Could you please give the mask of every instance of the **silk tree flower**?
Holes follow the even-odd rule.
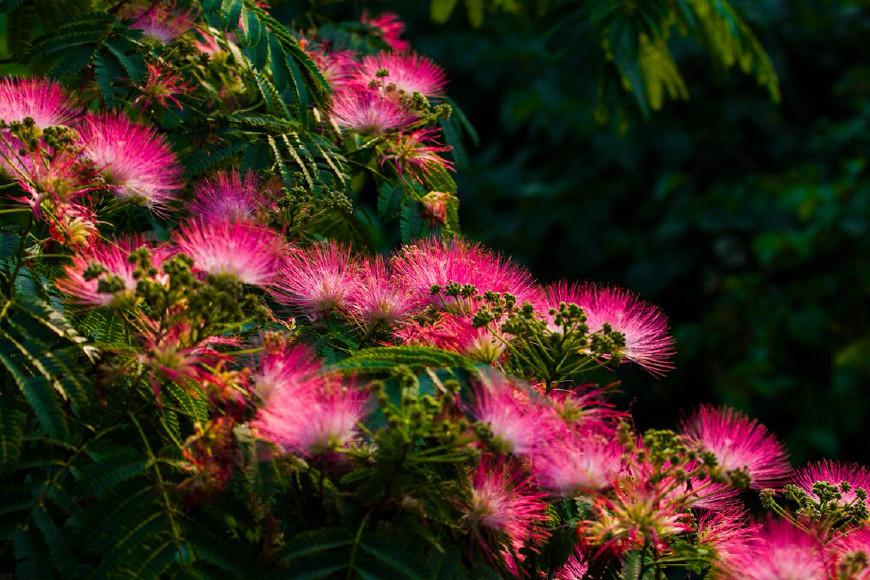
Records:
[[[741,507],[732,507],[722,511],[705,511],[698,517],[697,532],[697,542],[699,546],[710,550],[713,554],[713,569],[722,574],[727,574],[725,567],[727,562],[732,561],[741,554],[753,548],[757,540],[760,525],[749,521],[746,510]]]
[[[22,122],[27,118],[32,119],[37,127],[43,128],[48,126],[69,124],[79,111],[71,103],[65,92],[59,84],[51,80],[39,78],[23,78],[7,77],[0,80],[0,119],[7,123]]]
[[[768,519],[761,530],[756,533],[754,540],[731,546],[731,551],[721,560],[729,578],[751,580],[824,580],[828,578],[825,554],[817,539],[799,529],[787,520]]]
[[[121,200],[144,205],[156,213],[163,213],[181,188],[181,169],[168,143],[154,128],[139,125],[120,114],[87,115],[78,128],[83,145],[83,154],[92,161],[107,183],[110,190]]]
[[[553,578],[556,580],[585,580],[589,567],[585,556],[579,548],[575,546],[575,550],[565,563],[555,572]]]
[[[618,423],[629,416],[626,412],[617,410],[613,404],[606,399],[607,388],[591,388],[587,385],[582,385],[574,388],[561,388],[553,389],[549,394],[549,398],[553,402],[556,413],[562,420],[567,428],[574,432],[581,433],[593,431],[599,433],[615,433]],[[540,383],[534,386],[535,390],[543,396],[546,392],[546,384]]]
[[[839,536],[826,546],[831,563],[831,568],[840,574],[836,578],[848,578],[852,580],[870,580],[870,565],[865,565],[861,570],[856,570],[855,562],[867,561],[870,557],[870,528],[862,527],[850,531],[845,534]]]
[[[319,367],[313,354],[302,346],[265,358],[259,376],[267,377],[270,383],[264,404],[251,425],[259,436],[280,446],[286,451],[307,456],[316,456],[344,447],[354,440],[357,434],[356,426],[364,417],[369,395],[349,382],[345,384],[337,377],[313,371]]]
[[[612,433],[598,433],[594,432],[578,433],[565,430],[548,443],[540,446],[533,454],[533,472],[536,480],[542,487],[552,491],[555,495],[566,498],[594,492],[611,486],[622,467],[623,448],[614,438]]]
[[[365,56],[359,65],[355,79],[360,85],[380,88],[385,95],[411,95],[418,93],[428,98],[442,96],[446,81],[444,70],[429,59],[412,53],[404,54],[383,52]]]
[[[842,505],[848,505],[860,500],[855,492],[858,487],[870,494],[870,470],[863,466],[856,464],[825,460],[807,465],[793,474],[791,482],[818,502],[819,498],[812,488],[816,482],[826,482],[838,487],[845,483],[849,485],[847,490],[840,489],[841,499],[836,502]]]
[[[430,346],[462,354],[486,364],[494,364],[502,357],[507,339],[494,333],[486,327],[475,327],[469,316],[442,312],[436,314],[434,320],[411,321],[396,330],[394,334],[402,343],[407,344]],[[420,302],[419,296],[415,294],[415,298]]]
[[[381,325],[393,326],[404,320],[413,312],[420,308],[421,302],[418,296],[407,288],[395,283],[392,277],[388,263],[380,255],[362,261],[357,274],[357,283],[353,284],[347,299],[349,312],[352,318],[368,329]]]
[[[382,165],[388,162],[393,163],[400,175],[407,176],[414,179],[420,183],[436,167],[454,171],[453,163],[437,153],[450,152],[453,148],[438,143],[439,129],[427,128],[404,133],[397,134],[394,139],[387,141],[381,161]]]
[[[601,551],[620,556],[629,551],[651,545],[660,552],[666,550],[671,539],[692,530],[692,515],[686,506],[662,494],[662,487],[669,485],[646,477],[637,477],[631,474],[616,478],[610,493],[592,496],[592,508],[589,518],[579,525],[578,534],[585,545],[598,547]]]
[[[516,559],[522,558],[518,551],[524,547],[533,550],[547,539],[549,535],[546,525],[549,519],[547,513],[548,505],[544,500],[544,495],[534,489],[529,478],[525,476],[521,465],[514,461],[484,457],[479,463],[471,478],[470,498],[464,509],[466,522],[471,525],[473,532],[490,558],[503,561],[509,568],[516,568]]]
[[[403,247],[394,257],[393,268],[397,275],[397,282],[412,289],[429,304],[440,304],[449,308],[455,305],[460,311],[467,310],[468,305],[457,299],[450,299],[432,293],[433,287],[445,288],[450,283],[474,286],[481,295],[487,292],[510,293],[516,297],[519,304],[525,301],[535,303],[540,297],[540,292],[531,274],[523,268],[478,244],[458,239],[443,240],[436,238],[428,238]]]
[[[333,91],[346,86],[351,83],[357,67],[356,52],[349,50],[342,50],[332,51],[324,44],[316,45],[304,37],[299,40],[300,46],[315,63],[323,76]]]
[[[653,375],[660,375],[674,368],[671,359],[675,351],[673,339],[669,334],[669,328],[667,318],[657,307],[640,300],[631,292],[620,288],[599,286],[594,284],[580,284],[558,283],[547,288],[545,301],[542,310],[557,309],[562,302],[576,304],[582,308],[586,316],[586,322],[590,332],[600,332],[607,323],[613,330],[625,335],[624,358],[639,365]]]
[[[294,390],[299,391],[304,390],[309,381],[318,380],[317,375],[321,370],[321,365],[308,346],[300,344],[273,348],[268,348],[260,361],[259,368],[252,376],[254,391],[261,399],[267,400],[275,389],[289,391]]]
[[[223,386],[223,381],[218,370],[223,364],[230,360],[229,356],[216,350],[216,346],[238,346],[240,342],[236,337],[210,336],[198,338],[190,325],[183,322],[164,328],[161,322],[150,318],[143,314],[139,314],[134,322],[142,342],[142,351],[138,358],[139,362],[152,370],[150,382],[155,395],[159,397],[163,381],[167,380],[181,384],[189,383],[203,389],[209,385]]]
[[[357,291],[359,270],[355,259],[349,247],[334,241],[316,244],[308,248],[291,252],[282,265],[271,288],[271,292],[278,302],[296,308],[313,320],[335,313],[348,312],[351,307],[351,298]]]
[[[260,181],[251,170],[243,174],[234,169],[232,172],[220,171],[212,177],[201,182],[194,188],[194,198],[187,206],[188,213],[194,218],[206,222],[243,222],[252,223],[256,222],[257,212],[264,206],[266,201],[262,191]]]
[[[157,269],[170,253],[166,247],[152,248],[141,236],[131,236],[114,242],[99,240],[84,248],[72,257],[72,263],[64,267],[63,276],[56,280],[56,288],[72,302],[87,307],[107,306],[123,303],[135,292],[137,281],[133,276],[136,265],[129,260],[130,253],[143,246],[151,247],[152,251],[152,265]],[[101,280],[110,287],[119,286],[110,292],[100,291]],[[94,276],[87,275],[90,271]]]
[[[179,251],[191,257],[194,262],[194,269],[215,276],[226,276],[234,278],[243,283],[258,286],[266,286],[271,282],[285,252],[285,247],[281,239],[275,232],[268,228],[244,223],[220,222],[208,223],[193,219],[181,226],[173,235],[173,239]]]
[[[132,19],[129,28],[137,30],[141,30],[144,35],[165,44],[170,44],[192,29],[194,25],[194,15],[192,11],[178,8],[174,2],[151,2],[146,7],[136,6],[130,7],[122,12],[123,16]]]
[[[384,97],[378,92],[365,87],[350,86],[339,89],[334,95],[329,112],[330,117],[338,126],[365,134],[381,134],[405,128],[415,121],[415,117],[409,113],[398,103]]]
[[[370,17],[367,12],[363,12],[361,22],[370,26],[378,30],[381,34],[383,40],[393,51],[398,52],[406,51],[411,47],[407,41],[400,38],[405,29],[405,25],[396,13],[388,12],[382,13],[375,17]]]
[[[517,384],[498,372],[488,372],[474,388],[475,400],[470,410],[471,414],[481,426],[485,427],[489,445],[502,452],[520,456],[530,456],[542,445],[547,445],[553,433],[555,423],[552,410],[540,403],[536,397],[530,400],[521,393]]]
[[[756,489],[773,487],[781,483],[791,470],[784,447],[762,424],[731,408],[718,408],[710,406],[701,406],[697,411],[680,424],[689,441],[714,454],[721,468],[727,471],[736,470],[746,470],[751,478],[751,488]]]
[[[139,106],[144,110],[156,103],[162,107],[167,108],[171,105],[178,109],[184,108],[178,98],[190,92],[195,88],[186,82],[179,71],[167,65],[156,63],[147,63],[146,67],[148,76],[145,82],[141,87],[142,94],[134,100],[134,104]]]

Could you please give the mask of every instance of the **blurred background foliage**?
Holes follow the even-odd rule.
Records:
[[[419,51],[442,63],[451,78],[450,93],[480,133],[480,147],[468,149],[468,161],[458,171],[464,233],[523,261],[543,279],[595,279],[631,287],[669,313],[678,342],[677,370],[659,381],[635,373],[621,377],[641,427],[669,425],[694,404],[704,401],[730,403],[757,416],[787,440],[795,463],[825,455],[869,461],[870,308],[870,179],[867,165],[870,140],[870,18],[867,2],[844,0],[732,0],[732,5],[770,57],[779,85],[764,70],[759,54],[743,75],[716,49],[711,29],[689,34],[679,22],[666,43],[684,90],[639,102],[625,82],[618,93],[601,92],[602,78],[590,67],[602,60],[584,5],[651,6],[661,2],[433,2],[357,2],[351,10],[394,11],[409,23],[408,36]],[[711,0],[692,4],[720,8],[723,3]]]

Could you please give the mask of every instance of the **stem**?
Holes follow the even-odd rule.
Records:
[[[153,468],[166,514],[170,525],[173,541],[178,548],[184,543],[178,525],[173,516],[173,507],[167,492],[165,481],[159,466],[159,462],[152,449],[145,433],[140,424],[133,413],[128,413],[128,415],[138,431],[144,444],[148,456],[149,462]]]
[[[8,282],[7,295],[11,297],[14,293],[15,282],[23,264],[23,260],[26,242],[33,228],[34,224],[33,214],[30,213],[28,223],[20,240],[18,249],[16,253],[16,264]]]
[[[357,553],[362,534],[370,516],[373,512],[374,506],[368,510],[360,524],[355,535],[351,549],[346,577],[346,580],[351,580],[353,577],[354,566]]]

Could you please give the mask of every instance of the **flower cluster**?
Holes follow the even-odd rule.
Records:
[[[63,310],[33,342],[61,335],[92,343],[98,413],[89,414],[51,373],[67,369],[54,351],[39,357],[13,341],[2,368],[16,362],[14,382],[30,399],[42,383],[67,396],[76,415],[62,427],[76,428],[89,461],[142,454],[91,488],[110,487],[152,469],[173,528],[153,544],[174,544],[168,562],[183,559],[188,528],[201,536],[214,524],[269,567],[311,555],[325,561],[309,541],[326,537],[340,575],[377,576],[368,567],[384,556],[400,571],[416,558],[434,567],[455,559],[456,577],[599,578],[612,574],[659,579],[676,567],[718,578],[867,578],[870,572],[869,470],[857,465],[823,460],[793,471],[784,445],[764,425],[732,408],[699,406],[674,429],[636,430],[629,413],[616,406],[616,378],[631,364],[660,379],[674,368],[675,343],[663,311],[626,289],[589,282],[542,284],[522,265],[451,230],[457,220],[453,166],[437,125],[449,120],[444,70],[410,48],[396,15],[365,15],[341,33],[292,32],[252,3],[124,2],[113,11],[140,59],[125,61],[136,76],[121,87],[123,107],[84,81],[73,94],[52,79],[0,79],[0,168],[12,210],[27,216],[17,255],[3,255],[4,325],[31,331],[10,313],[22,272]],[[402,218],[402,245],[378,252],[391,244],[364,204],[376,195],[378,215]],[[294,78],[295,102],[280,78],[311,66]],[[10,402],[13,432],[25,399]],[[394,557],[391,551],[413,543],[412,557]],[[32,422],[64,412],[66,400]],[[330,86],[303,90],[302,80],[323,82]],[[46,449],[77,447],[52,438]]]

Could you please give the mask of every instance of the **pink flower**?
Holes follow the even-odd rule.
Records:
[[[556,495],[562,497],[571,497],[596,491],[609,487],[622,468],[622,455],[624,451],[618,441],[614,441],[612,433],[587,432],[580,434],[566,431],[558,435],[547,444],[540,446],[533,456],[533,470],[536,479],[542,487],[550,490]]]
[[[148,74],[145,84],[141,87],[142,93],[134,102],[145,109],[156,103],[165,108],[172,104],[175,108],[183,109],[179,97],[192,91],[193,87],[186,82],[178,70],[162,64],[148,63],[146,66]]]
[[[192,218],[208,222],[222,221],[237,222],[256,222],[256,213],[264,204],[265,200],[261,190],[259,181],[255,174],[249,171],[241,175],[236,169],[231,172],[220,171],[211,178],[200,182],[194,190],[194,199],[189,203],[187,209]]]
[[[745,509],[733,507],[723,511],[707,511],[701,514],[698,519],[697,534],[697,544],[712,551],[714,555],[714,568],[722,572],[723,562],[732,561],[740,555],[753,548],[756,544],[760,525],[749,523]]]
[[[351,297],[357,292],[358,278],[358,267],[349,247],[336,242],[330,241],[292,252],[287,258],[277,275],[271,290],[276,299],[283,304],[297,308],[313,320],[334,312],[347,312],[351,304]]]
[[[155,393],[159,398],[162,381],[167,380],[180,384],[193,383],[196,387],[204,388],[210,385],[223,387],[223,381],[217,369],[231,357],[216,350],[215,346],[222,345],[238,346],[239,340],[233,337],[211,336],[199,338],[190,325],[183,322],[164,327],[163,323],[139,313],[135,323],[143,343],[142,352],[138,357],[140,363],[155,371],[151,378],[151,384]]]
[[[402,52],[410,49],[410,44],[406,41],[400,38],[405,29],[405,25],[396,13],[388,12],[380,14],[376,17],[370,17],[367,12],[364,12],[361,19],[362,23],[367,24],[378,30],[386,44],[395,52]]]
[[[575,388],[558,388],[551,391],[549,396],[554,405],[554,409],[567,428],[578,433],[593,431],[601,433],[614,433],[618,423],[627,417],[627,413],[616,409],[612,403],[606,400],[607,388],[592,388],[588,385],[582,385]],[[544,383],[535,386],[536,390],[543,394],[545,387]]]
[[[498,336],[485,327],[474,327],[470,316],[439,312],[434,320],[411,321],[397,330],[394,335],[405,344],[410,344],[430,346],[462,354],[486,364],[494,364],[500,359],[504,351],[506,338]]]
[[[522,467],[515,462],[487,457],[481,460],[472,478],[470,500],[465,509],[465,518],[472,525],[476,535],[491,558],[506,560],[507,565],[512,568],[517,564],[511,560],[520,558],[519,549],[525,547],[533,549],[543,543],[549,535],[546,525],[548,518],[547,511],[548,505],[544,500],[545,495],[534,490],[529,479],[523,476]]]
[[[586,558],[579,548],[575,548],[575,550],[563,566],[558,569],[553,576],[555,580],[585,580],[589,567]]]
[[[870,528],[864,527],[850,531],[844,535],[840,536],[834,540],[827,546],[829,555],[832,562],[832,567],[836,570],[846,565],[846,558],[852,555],[862,555],[866,559],[870,558]],[[854,575],[847,576],[851,580],[866,580],[870,579],[870,565],[868,565]]]
[[[450,170],[454,169],[452,162],[442,157],[438,153],[452,151],[451,147],[439,144],[437,140],[439,129],[427,128],[396,135],[395,139],[387,142],[386,148],[381,161],[382,165],[388,161],[392,162],[400,175],[406,175],[422,183],[424,178],[436,167],[440,167]]]
[[[722,562],[730,577],[748,580],[823,580],[827,578],[825,555],[817,540],[794,526],[786,520],[769,519],[753,540],[737,545],[731,545],[728,554],[720,554]]]
[[[715,455],[721,468],[728,471],[746,469],[751,477],[751,488],[758,489],[775,486],[789,474],[790,469],[784,447],[762,424],[731,408],[718,408],[710,406],[702,406],[691,416],[682,422],[682,429],[690,441]]]
[[[125,11],[125,15],[133,19],[133,22],[129,25],[131,29],[141,30],[143,34],[164,44],[170,44],[188,31],[192,29],[194,24],[194,16],[192,11],[177,9],[174,2],[152,2],[149,6]]]
[[[394,269],[398,276],[398,283],[412,289],[424,300],[431,304],[441,303],[445,299],[438,295],[433,295],[432,290],[435,286],[443,289],[450,283],[474,286],[481,295],[487,292],[512,293],[520,304],[525,301],[534,302],[539,299],[539,291],[532,276],[528,271],[497,254],[477,244],[458,239],[443,240],[435,238],[428,238],[403,247],[394,258]],[[455,301],[450,301],[444,306],[459,305]]]
[[[416,119],[399,104],[392,100],[386,98],[376,91],[363,87],[352,86],[339,89],[334,95],[330,112],[330,116],[335,123],[341,127],[366,134],[380,134],[407,127]]]
[[[110,189],[122,200],[143,204],[156,213],[162,213],[176,196],[181,186],[181,170],[166,140],[152,128],[136,124],[121,114],[87,115],[78,129],[83,143],[83,153],[95,164],[95,168],[102,174]]]
[[[144,246],[149,246],[142,237],[134,236],[113,242],[98,240],[73,256],[72,263],[65,266],[63,276],[57,279],[56,284],[58,290],[73,302],[89,307],[108,306],[127,299],[135,292],[137,281],[133,276],[136,266],[128,260],[132,251]],[[123,288],[114,292],[101,292],[99,288],[101,280],[105,281],[109,278],[122,282]],[[169,253],[165,248],[152,249],[152,265],[158,269]],[[85,273],[98,267],[93,278],[87,279]]]
[[[546,445],[552,433],[554,424],[552,410],[535,400],[525,400],[516,383],[497,372],[491,372],[484,375],[475,389],[475,402],[471,410],[473,417],[488,429],[492,446],[504,452],[520,456],[528,456],[537,450],[540,445]]]
[[[356,53],[350,50],[329,51],[324,44],[317,46],[303,38],[300,41],[300,45],[306,53],[315,63],[323,76],[333,90],[346,86],[351,82],[357,66]]]
[[[178,250],[194,259],[194,269],[215,276],[227,276],[232,277],[245,284],[264,286],[270,283],[286,249],[279,236],[273,231],[267,228],[244,223],[218,222],[207,223],[195,220],[186,223],[174,234],[173,238]]]
[[[308,346],[298,344],[274,349],[267,349],[261,360],[259,369],[252,377],[255,392],[262,400],[268,400],[272,393],[277,390],[290,391],[301,391],[305,389],[308,382],[319,380],[317,376],[321,369],[320,363]]]
[[[78,112],[76,108],[71,105],[67,96],[59,84],[51,80],[38,78],[21,78],[7,77],[0,80],[0,119],[8,123],[21,122],[26,118],[31,118],[37,127],[43,127],[67,124],[73,119]]]
[[[363,58],[357,70],[356,81],[362,85],[372,87],[378,87],[387,95],[405,95],[410,96],[417,92],[426,97],[434,97],[441,96],[446,82],[446,77],[443,69],[427,58],[414,54],[401,54],[382,52],[373,55],[369,55]]]
[[[856,488],[861,488],[866,492],[870,493],[870,470],[863,466],[856,464],[825,460],[820,462],[812,463],[795,472],[792,478],[792,482],[809,495],[813,497],[818,501],[818,496],[813,492],[813,487],[816,482],[826,482],[835,486],[839,486],[843,483],[848,483],[849,491],[841,491],[842,498],[838,503],[844,505],[859,501],[855,492]]]
[[[349,311],[352,317],[364,326],[369,328],[382,324],[392,326],[401,321],[420,307],[421,303],[418,296],[407,288],[394,282],[388,264],[380,255],[363,261],[359,269],[357,283],[353,284],[348,299]]]
[[[261,376],[269,377],[270,384],[263,408],[258,413],[252,424],[255,431],[263,438],[279,445],[288,451],[308,456],[317,455],[345,447],[356,438],[356,425],[364,418],[368,394],[351,384],[342,384],[338,377],[332,377],[312,371],[318,367],[312,353],[303,347],[296,347],[285,352],[268,356],[264,361]]]
[[[667,319],[658,308],[640,300],[631,292],[618,288],[604,287],[592,284],[575,284],[559,283],[548,287],[545,309],[557,308],[561,302],[577,304],[585,313],[590,332],[600,332],[606,323],[615,331],[624,335],[625,343],[623,355],[626,360],[636,363],[654,375],[660,375],[674,367],[670,360],[674,353],[673,339],[669,334]]]

